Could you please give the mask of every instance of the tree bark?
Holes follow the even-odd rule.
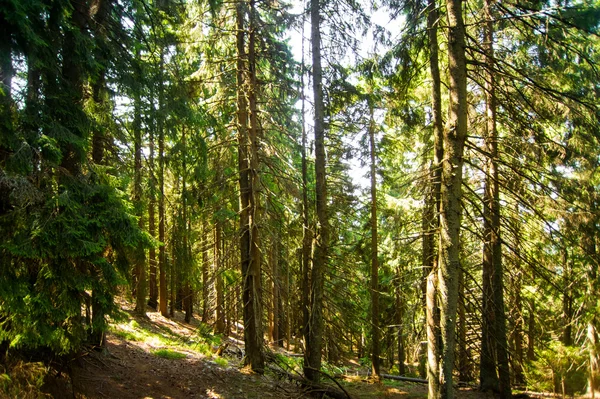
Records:
[[[459,293],[458,316],[458,363],[459,381],[466,382],[471,379],[469,369],[470,371],[470,357],[467,348],[467,328],[468,330],[466,313],[465,294],[465,285],[464,272],[459,269]]]
[[[427,23],[429,46],[429,64],[432,81],[432,87],[431,98],[434,151],[431,175],[431,194],[426,197],[426,209],[424,213],[423,264],[423,278],[424,284],[423,291],[424,303],[426,307],[427,361],[426,375],[429,382],[429,398],[439,398],[441,393],[439,375],[439,357],[441,353],[441,346],[439,306],[437,298],[437,278],[430,275],[438,273],[438,260],[435,249],[435,239],[440,223],[442,161],[444,152],[443,143],[443,127],[441,91],[441,78],[439,68],[439,47],[438,43],[439,11],[435,0],[428,0]]]
[[[441,398],[441,392],[439,362],[441,348],[439,344],[440,331],[439,330],[440,322],[436,304],[437,304],[436,296],[437,290],[437,273],[433,271],[428,275],[426,290],[426,296],[427,342],[428,342],[427,359],[428,399],[437,399]]]
[[[310,312],[310,288],[311,254],[313,238],[310,222],[310,210],[308,196],[308,164],[306,152],[307,148],[307,133],[305,119],[305,105],[306,101],[304,93],[305,88],[304,77],[304,19],[303,17],[302,34],[302,69],[300,78],[302,101],[302,109],[301,113],[302,123],[302,141],[301,146],[302,168],[302,193],[303,233],[301,263],[302,292],[301,297],[302,323],[302,335],[307,339],[309,334]]]
[[[201,258],[202,287],[202,319],[204,323],[208,322],[210,311],[210,287],[209,264],[207,254],[208,246],[208,242],[206,230],[205,225],[207,223],[203,223],[201,227],[201,250],[202,254]]]
[[[159,310],[162,316],[167,317],[168,313],[167,305],[168,297],[166,270],[166,254],[165,231],[166,216],[165,207],[165,197],[164,180],[165,166],[164,109],[164,89],[162,80],[163,78],[164,58],[163,49],[161,49],[159,69],[158,117],[157,121],[158,139],[158,154],[159,168],[158,172],[159,194],[158,209],[159,227],[159,241],[160,241],[158,266],[159,272]]]
[[[214,241],[213,245],[214,251],[214,259],[216,295],[216,305],[215,310],[216,314],[215,321],[215,333],[222,334],[225,332],[225,319],[224,296],[224,290],[222,272],[223,274],[223,267],[221,247],[222,245],[222,228],[221,223],[217,221],[214,227]]]
[[[14,73],[12,58],[12,34],[10,26],[3,13],[0,13],[0,167],[4,168],[11,152],[11,147],[10,143],[13,139],[13,121],[12,112],[13,108],[12,91],[12,81]],[[31,60],[29,58],[28,67]]]
[[[530,309],[529,308],[528,329],[527,334],[528,340],[527,355],[527,359],[530,361],[535,360],[535,320],[536,306],[535,299],[531,298],[529,301],[529,305]]]
[[[493,13],[492,9],[494,0],[484,0],[484,10],[487,20],[484,31],[485,62],[487,67],[486,92],[486,127],[487,133],[485,138],[486,146],[489,157],[487,164],[486,183],[484,198],[484,221],[486,225],[484,235],[487,250],[484,256],[484,263],[489,262],[491,266],[492,276],[491,282],[493,322],[491,330],[498,369],[499,394],[502,399],[508,399],[512,397],[510,382],[508,355],[508,345],[506,331],[506,321],[504,301],[504,278],[502,258],[501,231],[501,212],[498,165],[498,137],[496,115],[497,111],[495,70]],[[488,213],[486,219],[485,209]]]
[[[272,343],[277,346],[282,346],[281,333],[281,310],[282,306],[281,301],[281,283],[279,274],[279,243],[275,240],[271,245],[271,261],[272,287],[272,315],[271,335]]]
[[[449,114],[443,142],[444,152],[444,160],[442,164],[441,189],[439,267],[438,274],[438,287],[440,302],[440,327],[443,345],[440,366],[441,397],[450,399],[454,397],[453,386],[453,372],[456,335],[456,321],[458,297],[458,275],[459,263],[462,187],[464,146],[467,130],[467,80],[465,46],[465,29],[462,16],[462,0],[447,0],[449,83]]]
[[[148,160],[150,173],[149,180],[148,222],[148,232],[152,238],[156,238],[156,188],[155,165],[155,137],[153,129],[150,129],[149,146],[149,156]],[[148,306],[158,311],[158,300],[157,267],[156,250],[154,246],[150,247],[148,252],[149,272],[149,295]]]
[[[369,124],[370,160],[371,186],[371,218],[370,222],[371,234],[371,312],[372,334],[372,374],[375,379],[379,379],[380,369],[380,331],[379,318],[380,314],[379,303],[379,283],[378,276],[379,272],[378,249],[377,208],[377,194],[376,161],[375,132],[374,108],[371,104],[372,100],[369,100],[370,119]]]
[[[598,303],[597,301],[600,296],[600,284],[598,281],[598,267],[599,259],[597,251],[597,246],[598,234],[596,229],[597,213],[596,205],[597,195],[593,186],[588,183],[586,189],[589,200],[589,210],[584,221],[584,231],[583,244],[587,259],[587,299],[585,304],[588,315],[587,330],[587,344],[589,355],[589,367],[588,388],[592,398],[595,398],[598,387],[598,381],[600,369],[600,357],[598,353]]]
[[[311,279],[310,306],[310,320],[308,326],[308,335],[306,339],[306,345],[304,369],[304,373],[308,380],[315,383],[319,381],[320,376],[323,334],[324,328],[323,310],[324,278],[328,260],[329,230],[328,221],[325,145],[325,118],[322,81],[323,77],[321,59],[320,0],[312,0],[310,9],[311,17],[311,36],[312,56],[314,112],[315,152],[316,194],[316,210],[318,223]]]
[[[256,78],[255,71],[255,48],[254,1],[250,0],[248,54],[245,50],[245,17],[247,13],[243,1],[238,2],[237,11],[237,35],[236,39],[238,55],[237,73],[238,85],[238,142],[240,182],[240,208],[241,237],[240,242],[243,289],[244,337],[246,351],[245,364],[250,366],[253,371],[260,373],[264,373],[264,361],[262,329],[262,316],[260,302],[260,256],[258,244],[258,232],[255,184],[257,183],[256,145],[258,124],[255,91]]]
[[[134,187],[133,200],[135,204],[139,227],[142,231],[145,227],[142,197],[142,137],[141,114],[141,100],[138,87],[136,87],[134,97],[134,119],[133,123],[134,141]],[[146,268],[145,251],[142,245],[139,243],[136,249],[135,263],[136,285],[136,311],[142,315],[146,315]],[[139,50],[136,53],[136,59],[139,59]],[[135,74],[139,79],[139,70]]]

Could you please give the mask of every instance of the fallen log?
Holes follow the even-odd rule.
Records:
[[[279,375],[297,383],[304,387],[310,395],[320,397],[326,397],[334,399],[352,399],[349,393],[332,377],[326,373],[321,371],[319,372],[332,380],[339,388],[339,389],[333,386],[321,383],[317,383],[310,381],[298,374],[293,374],[280,367],[275,367],[271,365],[266,366],[273,372]]]
[[[429,380],[417,378],[411,377],[400,376],[385,374],[380,374],[380,377],[386,379],[402,381],[410,382],[427,384]]]

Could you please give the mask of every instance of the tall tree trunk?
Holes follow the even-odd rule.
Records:
[[[523,385],[525,381],[523,371],[524,358],[523,345],[523,326],[524,322],[523,315],[523,304],[521,296],[522,280],[521,249],[521,223],[519,215],[519,202],[515,201],[512,207],[511,229],[514,233],[514,241],[512,248],[514,260],[513,265],[514,273],[512,273],[512,289],[514,293],[514,306],[510,307],[513,309],[511,316],[514,324],[513,333],[514,359],[512,363],[514,375],[514,381],[517,386]],[[517,181],[511,180],[509,184],[509,191],[513,192],[517,192]]]
[[[329,231],[328,220],[325,145],[325,119],[322,80],[323,76],[321,61],[320,0],[312,0],[310,9],[311,17],[311,34],[313,81],[313,93],[315,113],[314,129],[315,133],[315,163],[316,185],[316,209],[318,225],[311,278],[310,319],[308,326],[308,336],[306,340],[306,345],[304,369],[304,374],[311,382],[319,382],[321,365],[322,346],[324,327],[323,311],[324,277],[328,259]]]
[[[10,142],[12,139],[13,124],[12,111],[12,81],[14,73],[12,58],[12,35],[9,24],[5,17],[3,12],[0,12],[0,167],[5,167],[10,151]]]
[[[458,297],[458,277],[460,241],[460,227],[462,211],[461,204],[462,197],[463,161],[464,146],[467,130],[467,80],[465,46],[465,30],[462,15],[462,0],[447,0],[449,84],[449,114],[446,128],[444,132],[444,160],[442,164],[440,222],[440,236],[438,282],[438,287],[440,302],[440,327],[443,345],[440,366],[441,397],[450,399],[454,397],[452,376],[454,363],[456,321]]]
[[[148,230],[149,234],[152,238],[156,238],[156,183],[155,158],[155,133],[153,127],[149,131],[149,151],[148,164],[150,172],[149,181],[148,221]],[[156,250],[154,246],[150,247],[148,252],[149,274],[149,295],[148,306],[154,310],[158,310],[158,296],[159,292],[157,282],[157,267]]]
[[[371,239],[371,313],[372,335],[372,374],[375,379],[380,379],[380,331],[379,318],[380,314],[379,303],[379,281],[378,277],[379,271],[378,248],[377,209],[377,190],[375,132],[374,108],[371,100],[369,100],[370,119],[369,124],[370,160],[371,186],[371,217],[370,221]]]
[[[398,362],[399,362],[398,367],[399,375],[406,375],[406,366],[405,364],[406,358],[404,342],[404,333],[403,322],[405,310],[405,306],[402,295],[400,280],[401,276],[400,269],[399,267],[396,276],[397,282],[395,288],[395,303],[396,317],[395,324],[397,324],[397,328]]]
[[[158,266],[159,272],[159,310],[162,316],[167,317],[168,315],[167,305],[168,297],[166,270],[166,258],[165,225],[166,221],[164,180],[165,166],[165,152],[164,101],[163,73],[164,63],[164,50],[161,49],[159,69],[158,118],[157,124],[158,136],[158,154],[159,168],[158,172],[159,188],[158,214],[159,222],[159,241],[160,241]]]
[[[306,99],[304,93],[305,88],[304,77],[305,72],[304,53],[304,17],[303,15],[302,32],[302,57],[300,81],[300,92],[302,96],[302,108],[301,112],[302,124],[302,140],[301,147],[302,169],[302,202],[303,234],[301,260],[301,268],[302,290],[301,296],[302,326],[302,335],[307,339],[309,331],[310,313],[310,282],[311,254],[313,235],[310,226],[308,191],[308,164],[306,151],[307,147],[307,133],[305,119],[305,107]]]
[[[458,316],[458,363],[459,381],[466,382],[470,380],[470,371],[469,373],[470,357],[467,348],[467,328],[468,330],[466,313],[465,294],[465,282],[464,273],[461,268],[459,271],[459,293]]]
[[[561,340],[564,346],[569,346],[573,345],[572,338],[573,307],[572,301],[571,272],[570,262],[567,248],[563,248],[563,294],[562,292],[563,299],[562,303],[563,307],[563,322],[564,326]]]
[[[223,284],[223,267],[221,247],[222,245],[222,227],[221,222],[216,222],[214,229],[214,260],[215,274],[216,296],[216,309],[215,332],[222,335],[225,331],[224,287]]]
[[[515,295],[514,299],[515,303],[513,316],[511,317],[514,322],[514,331],[513,335],[514,349],[514,359],[513,364],[514,380],[516,385],[520,386],[524,384],[523,363],[524,359],[523,348],[523,317],[521,291],[521,281],[520,270],[513,283]]]
[[[134,119],[133,123],[134,141],[134,191],[133,200],[136,208],[136,212],[138,219],[138,225],[141,231],[145,228],[142,195],[142,137],[141,114],[141,100],[139,90],[140,89],[136,87],[134,97]],[[146,274],[145,251],[142,245],[139,243],[136,249],[135,263],[136,285],[136,311],[142,315],[146,315]],[[139,79],[141,74],[136,70],[135,76]],[[139,59],[139,50],[136,53],[136,59]]]
[[[202,242],[201,247],[202,257],[201,255],[202,283],[202,319],[204,323],[208,322],[210,311],[210,299],[209,295],[210,291],[210,287],[209,264],[207,255],[208,245],[208,241],[206,232],[205,223],[202,223],[201,230],[201,238]]]
[[[527,355],[527,359],[530,361],[535,360],[535,320],[536,306],[535,299],[531,298],[529,301],[529,308],[528,329],[527,334],[528,340]]]
[[[279,273],[279,242],[275,240],[271,244],[271,260],[270,258],[272,281],[272,314],[271,335],[272,343],[278,346],[282,346],[280,326],[281,324],[281,283]]]
[[[260,302],[260,257],[258,245],[258,236],[256,196],[254,184],[257,180],[256,151],[257,128],[258,130],[255,86],[256,82],[255,67],[255,50],[254,1],[250,0],[250,21],[247,56],[245,49],[245,18],[247,14],[244,3],[240,1],[237,6],[237,46],[238,56],[237,67],[238,103],[238,148],[240,183],[240,218],[241,236],[240,241],[243,288],[244,338],[246,351],[245,364],[250,366],[253,371],[260,373],[264,372],[264,359],[262,329],[262,318]]]
[[[431,95],[434,150],[431,178],[432,195],[428,195],[426,210],[424,217],[423,262],[425,287],[423,291],[426,309],[427,353],[427,374],[429,394],[429,398],[439,398],[441,394],[439,372],[439,359],[441,352],[440,319],[439,306],[436,294],[437,290],[437,278],[431,274],[438,275],[438,260],[435,249],[435,234],[440,224],[441,188],[443,150],[443,127],[441,91],[441,78],[439,68],[438,37],[437,39],[440,15],[436,0],[428,0],[427,23],[429,43],[429,65],[432,78],[432,91]]]
[[[506,318],[504,302],[504,277],[502,257],[501,224],[501,212],[498,165],[499,161],[498,151],[497,112],[495,68],[493,12],[492,8],[494,0],[484,0],[484,9],[486,18],[484,46],[486,54],[485,61],[487,68],[486,91],[487,132],[486,139],[486,145],[490,158],[488,162],[488,170],[486,174],[486,186],[485,195],[488,201],[484,201],[489,209],[489,218],[483,220],[489,220],[489,246],[491,250],[491,263],[493,267],[492,284],[494,323],[492,330],[498,367],[499,391],[501,399],[508,399],[512,397],[510,381],[510,373],[508,355],[508,345],[506,329]]]
[[[597,195],[591,183],[588,183],[586,189],[589,200],[589,210],[584,221],[584,231],[583,244],[587,259],[587,300],[585,304],[588,315],[587,328],[587,344],[589,355],[589,369],[588,388],[592,398],[595,398],[599,383],[600,359],[598,352],[598,299],[600,296],[600,284],[598,280],[598,267],[599,259],[597,251],[597,239],[598,241],[596,226],[598,216],[596,207]]]

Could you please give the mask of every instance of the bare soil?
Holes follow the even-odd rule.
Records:
[[[227,365],[219,365],[212,356],[180,347],[174,347],[157,340],[128,340],[121,334],[108,332],[106,350],[102,352],[92,351],[83,355],[69,363],[69,370],[64,370],[53,377],[46,386],[47,393],[53,398],[100,399],[152,399],[209,398],[213,399],[288,398],[298,399],[311,397],[310,393],[296,383],[276,376],[269,372],[262,376],[252,373],[240,366],[240,358],[232,351],[227,358]],[[345,377],[343,385],[353,399],[386,398],[427,398],[427,388],[424,384],[391,382],[371,383],[364,376]],[[165,318],[156,312],[148,312],[148,318],[137,317],[131,312],[130,305],[122,304],[124,308],[137,323],[146,330],[161,334],[184,341],[198,335],[199,324],[196,320],[189,324],[183,322],[183,314],[177,313],[173,319]],[[473,390],[463,390],[457,392],[457,398],[471,399],[492,397]],[[172,359],[156,356],[155,351],[161,349],[171,349],[183,354],[184,358]],[[230,344],[234,348],[243,344],[232,337]]]

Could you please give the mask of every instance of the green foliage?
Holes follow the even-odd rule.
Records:
[[[585,389],[587,381],[586,354],[581,348],[575,347],[568,347],[557,341],[552,341],[546,349],[539,351],[537,359],[526,365],[526,374],[529,389],[542,392],[555,392],[569,394],[582,393]]]
[[[222,357],[216,357],[214,360],[215,363],[221,367],[227,367],[229,363],[228,360]]]
[[[85,342],[89,332],[105,330],[106,326],[104,319],[83,319],[82,309],[89,306],[91,299],[95,304],[95,310],[108,316],[116,310],[113,300],[120,279],[118,274],[128,271],[128,252],[139,242],[150,243],[141,232],[112,187],[80,179],[62,179],[62,185],[55,191],[40,193],[48,198],[43,202],[27,204],[22,208],[3,216],[0,220],[1,250],[4,255],[0,264],[0,314],[2,321],[0,340],[8,340],[12,348],[28,348],[47,347],[59,354],[74,352]]]
[[[20,361],[0,368],[0,397],[9,399],[34,399],[49,398],[52,396],[42,392],[42,388],[49,370],[46,366],[38,362],[26,362]]]
[[[154,354],[159,357],[172,360],[176,360],[183,359],[187,357],[187,355],[183,353],[167,349],[160,349],[152,352]]]

